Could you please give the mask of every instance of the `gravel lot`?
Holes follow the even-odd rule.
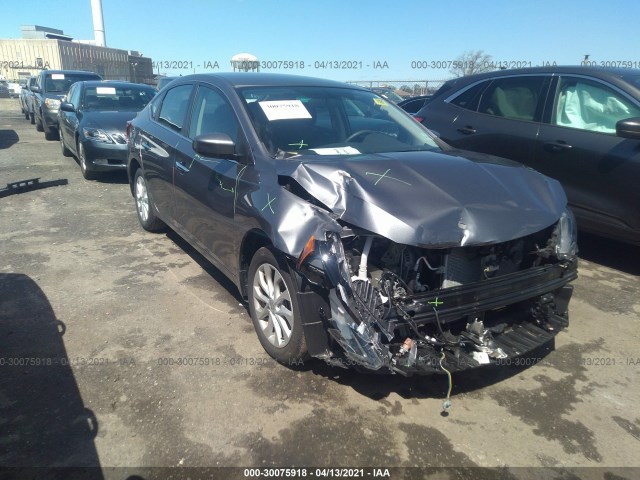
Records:
[[[571,325],[550,346],[527,360],[530,365],[467,372],[454,376],[453,407],[448,417],[440,413],[447,384],[442,376],[417,378],[365,375],[326,366],[317,361],[293,370],[275,363],[262,351],[244,304],[231,282],[173,232],[153,235],[140,229],[124,173],[106,175],[97,181],[84,181],[75,159],[62,157],[58,142],[49,142],[22,116],[16,99],[0,99],[0,190],[5,184],[35,178],[61,184],[0,197],[0,466],[100,466],[95,478],[122,478],[123,472],[105,467],[321,466],[326,467],[438,467],[428,473],[452,479],[456,472],[439,467],[544,467],[473,471],[482,478],[556,478],[640,479],[640,248],[584,235],[580,237],[581,263],[571,307]]]

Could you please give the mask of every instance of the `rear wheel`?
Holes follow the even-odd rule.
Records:
[[[134,196],[136,204],[136,209],[139,221],[142,227],[146,230],[152,232],[158,232],[162,231],[167,227],[164,223],[157,215],[150,198],[145,177],[141,167],[136,172],[134,178]]]
[[[25,114],[25,119],[29,120],[30,119],[30,115],[28,111],[29,110],[23,110],[24,116]]]
[[[29,112],[29,116],[30,122],[31,124],[35,124],[35,116],[33,112]]]
[[[91,180],[96,178],[96,173],[88,169],[88,162],[86,158],[86,153],[83,144],[79,141],[77,145],[78,159],[82,175],[87,180]]]
[[[297,292],[295,285],[284,262],[279,262],[270,249],[263,247],[258,250],[252,259],[249,269],[249,307],[252,320],[260,342],[267,353],[280,363],[294,365],[308,358],[306,343],[303,332],[299,310]]]

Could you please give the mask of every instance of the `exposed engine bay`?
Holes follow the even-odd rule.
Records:
[[[386,369],[406,375],[410,374],[461,370],[499,362],[525,353],[549,340],[562,328],[568,325],[567,309],[572,289],[567,283],[577,277],[575,257],[558,255],[560,222],[536,233],[510,241],[483,246],[429,249],[397,244],[383,237],[345,227],[341,235],[328,235],[327,242],[315,241],[301,256],[302,275],[316,283],[322,280],[314,276],[322,269],[326,274],[323,285],[329,287],[330,316],[324,311],[324,318],[331,340],[342,347],[318,356],[335,365],[356,364],[374,370]]]

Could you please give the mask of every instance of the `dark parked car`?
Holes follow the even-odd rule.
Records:
[[[9,87],[8,82],[1,80],[0,81],[0,98],[9,98],[11,97],[11,93]]]
[[[419,95],[421,96],[416,96],[405,99],[397,103],[397,105],[407,112],[411,114],[416,114],[419,110],[423,108],[426,103],[432,98],[432,95]]]
[[[156,93],[154,88],[146,85],[124,82],[81,81],[73,84],[59,107],[59,122],[60,144],[63,155],[68,156],[75,155],[78,159],[84,179],[92,179],[100,172],[125,169],[127,161],[127,144],[125,133],[127,122],[146,106]]]
[[[92,72],[65,70],[42,70],[37,77],[36,84],[30,88],[33,93],[34,113],[36,128],[39,131],[44,131],[46,140],[52,140],[56,138],[58,130],[58,110],[61,100],[67,93],[71,85],[77,81],[88,80],[103,80],[100,76]]]
[[[166,76],[158,79],[156,87],[156,90],[159,91],[174,80],[180,77],[166,77]]]
[[[568,305],[576,272],[575,224],[560,183],[520,164],[491,156],[454,150],[442,143],[399,108],[364,88],[331,81],[286,75],[230,73],[184,76],[167,87],[130,123],[128,173],[140,223],[149,232],[172,227],[235,283],[247,303],[261,344],[272,357],[285,364],[298,363],[309,355],[335,365],[406,374],[456,370],[503,363],[551,340],[568,322]]]
[[[640,177],[640,70],[575,67],[554,67],[517,70],[506,70],[456,79],[445,83],[430,102],[417,114],[425,125],[435,130],[445,142],[459,148],[497,155],[522,162],[562,182],[581,230],[640,245],[640,189],[637,184]]]
[[[20,96],[21,109],[26,119],[30,120],[33,125],[35,121],[33,105],[34,105],[33,99],[33,95],[34,95],[31,91],[31,87],[35,84],[36,80],[36,76],[31,76],[26,82],[23,86]]]

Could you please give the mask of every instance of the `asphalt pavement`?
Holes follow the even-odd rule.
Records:
[[[0,99],[0,466],[94,466],[96,478],[122,478],[123,471],[109,467],[385,467],[435,467],[431,474],[454,479],[455,472],[445,467],[487,467],[491,470],[471,470],[482,478],[581,478],[640,479],[640,248],[586,235],[580,235],[580,266],[570,310],[570,326],[551,344],[516,364],[498,369],[484,369],[453,375],[453,408],[444,416],[441,404],[447,388],[446,376],[406,378],[363,374],[328,366],[318,361],[290,368],[275,363],[261,348],[241,296],[227,279],[175,233],[151,234],[140,229],[125,173],[106,174],[96,181],[83,180],[76,159],[63,157],[58,142],[48,141],[22,116],[16,99]],[[22,189],[3,190],[6,184],[27,181]]]

